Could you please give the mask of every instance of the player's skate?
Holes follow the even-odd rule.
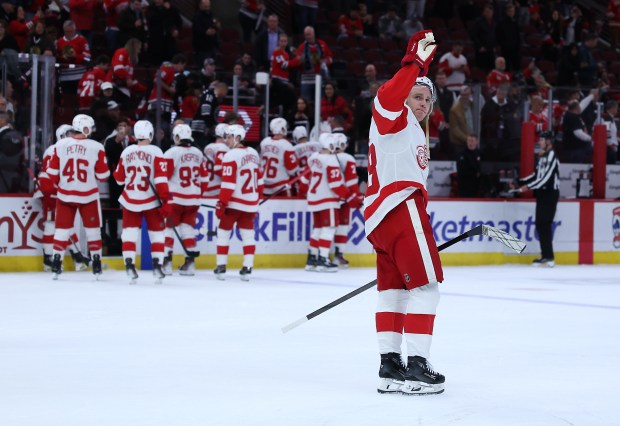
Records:
[[[70,250],[71,255],[74,263],[75,270],[78,271],[82,271],[88,268],[89,264],[89,260],[85,257],[83,256],[81,252],[77,252]]]
[[[240,275],[240,279],[244,281],[248,281],[250,280],[250,276],[252,272],[252,268],[250,267],[243,266],[239,273]]]
[[[554,259],[548,258],[539,258],[533,260],[532,265],[536,267],[543,266],[550,267],[554,267],[555,265]]]
[[[136,281],[138,277],[138,274],[131,258],[126,258],[125,260],[126,272],[130,280],[129,284],[136,284]]]
[[[400,391],[406,395],[419,395],[438,394],[444,392],[444,387],[445,377],[441,374],[433,370],[432,366],[425,358],[418,356],[413,356],[408,358],[407,369],[404,376],[405,383]]]
[[[404,384],[404,379],[405,367],[402,362],[400,354],[396,353],[389,353],[385,354],[381,354],[381,363],[379,373],[380,380],[377,391],[384,394],[391,393],[400,393],[401,389]]]
[[[169,276],[172,275],[172,267],[173,253],[172,251],[168,251],[168,253],[164,258],[163,266],[162,269],[165,275]]]
[[[185,260],[184,264],[180,267],[179,268],[179,274],[183,276],[194,276],[195,274],[195,267],[194,258],[192,257],[186,257]]]
[[[218,265],[214,271],[214,273],[217,279],[220,280],[225,280],[226,268],[226,266],[224,265]]]
[[[51,272],[52,270],[52,255],[43,254],[43,268],[44,272]]]
[[[337,265],[329,260],[329,258],[328,258],[320,256],[318,258],[317,265],[315,270],[318,272],[337,272],[338,270],[338,265]]]
[[[160,264],[159,259],[155,258],[152,263],[153,267],[153,275],[155,279],[155,284],[162,284],[162,281],[165,276],[165,275],[162,269],[162,265]]]
[[[93,254],[92,265],[92,271],[98,281],[98,279],[102,272],[102,265],[100,255],[96,254],[94,256]]]
[[[344,257],[342,252],[337,248],[336,247],[333,262],[334,263],[341,268],[347,268],[349,267],[349,263]]]
[[[316,270],[317,262],[317,256],[312,254],[308,250],[307,264],[306,262],[305,270],[308,271],[314,271]]]
[[[53,274],[53,280],[57,280],[59,275],[62,273],[62,259],[60,254],[54,254],[52,262],[51,271]]]

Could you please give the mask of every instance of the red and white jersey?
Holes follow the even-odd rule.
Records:
[[[341,152],[336,154],[341,170],[343,174],[346,186],[350,192],[359,193],[359,178],[357,172],[357,163],[354,157],[350,154],[345,152]]]
[[[158,75],[159,75],[163,84],[174,87],[175,83],[175,72],[171,62],[164,62],[160,67],[154,77],[152,90],[148,101],[149,105],[149,109],[154,108],[153,103],[157,101],[157,87]],[[162,88],[160,91],[161,101],[161,107],[163,112],[168,112],[172,109],[173,101],[173,95]]]
[[[512,81],[512,75],[510,72],[506,72],[493,69],[487,76],[486,80],[487,82],[487,86],[491,89],[494,94],[497,88],[503,84],[510,84]]]
[[[369,133],[368,172],[368,185],[364,202],[364,211],[366,235],[370,234],[384,217],[399,204],[411,196],[414,191],[421,190],[426,204],[428,198],[426,184],[429,172],[429,155],[424,132],[410,108],[405,105],[405,101],[419,73],[420,68],[412,64],[400,69],[393,78],[381,86],[373,103],[371,127]]]
[[[106,72],[99,68],[96,67],[91,70],[84,73],[78,85],[79,105],[81,109],[85,109],[90,108],[94,99],[99,93],[101,89],[101,84],[107,80]]]
[[[323,154],[319,152],[312,155],[308,161],[308,166],[310,171],[308,175],[304,175],[301,179],[302,186],[308,186],[307,195],[308,211],[312,212],[335,208],[339,208],[342,200],[348,198],[349,192],[345,185],[345,181],[336,157],[334,154]]]
[[[439,59],[439,68],[445,71],[447,78],[447,87],[451,90],[460,90],[460,88],[466,80],[466,74],[469,74],[469,70],[467,67],[468,63],[465,55],[461,54],[457,57],[451,52],[447,52]],[[465,66],[464,70],[460,70],[461,66]]]
[[[549,120],[545,111],[537,114],[530,110],[529,117],[529,121],[534,123],[536,126],[536,132],[537,136],[541,132],[549,130]]]
[[[224,143],[215,142],[208,145],[203,149],[206,157],[206,166],[208,171],[209,179],[208,186],[204,194],[205,197],[217,197],[219,193],[221,185],[222,157],[230,150]]]
[[[133,72],[134,72],[129,53],[125,48],[120,48],[115,51],[111,61],[111,68],[109,73],[119,80],[125,80],[129,78],[133,78]]]
[[[129,1],[125,0],[104,0],[104,10],[106,14],[106,27],[109,29],[114,29],[118,30],[118,25],[117,21],[119,13],[129,5]]]
[[[261,141],[260,145],[262,170],[264,171],[265,194],[273,194],[282,188],[298,170],[298,160],[293,146],[287,139],[275,139],[268,137]]]
[[[289,81],[289,69],[294,68],[300,66],[300,62],[296,56],[292,55],[286,50],[276,48],[273,52],[271,58],[271,72],[272,78],[277,78],[287,82]]]
[[[238,147],[232,149],[223,156],[222,163],[222,177],[221,190],[219,196],[219,200],[229,208],[247,212],[257,212],[260,200],[263,190],[263,178],[260,166],[260,159],[258,153],[253,148],[247,147]]]
[[[174,146],[167,150],[164,156],[168,161],[168,166],[172,173],[168,182],[170,194],[172,197],[172,203],[187,206],[197,206],[201,204],[201,198],[203,191],[207,189],[208,177],[205,158],[198,148],[191,146]]]
[[[73,81],[79,81],[86,70],[86,63],[90,62],[91,58],[91,54],[89,45],[87,39],[81,35],[77,34],[70,40],[63,36],[56,41],[57,57],[58,62],[65,65],[65,59],[60,56],[60,54],[65,47],[69,46],[73,48],[75,52],[75,57],[72,61],[72,63],[60,67],[58,73],[58,78],[60,82]]]
[[[97,180],[102,181],[107,179],[110,174],[103,144],[90,139],[81,139],[73,137],[68,137],[60,140],[55,144],[55,149],[48,166],[47,173],[52,181],[58,186],[57,193],[58,199],[70,203],[86,204],[99,198]]]
[[[302,143],[300,143],[294,146],[295,152],[298,159],[299,165],[299,169],[302,170],[307,167],[308,161],[311,155],[321,150],[321,144],[317,141],[309,141]]]
[[[125,187],[119,199],[120,204],[130,211],[137,212],[150,210],[161,206],[151,187],[150,180],[156,188],[160,198],[165,199],[169,198],[168,180],[169,174],[168,163],[159,147],[150,145],[131,145],[124,149],[114,174],[115,179],[119,185],[124,185]]]
[[[55,145],[50,145],[44,152],[42,157],[41,170],[38,176],[38,180],[45,179],[49,179],[49,176],[47,172],[52,158],[55,152]],[[37,187],[33,195],[33,198],[40,198],[44,196],[43,192]],[[51,196],[49,197],[56,199],[57,197],[56,192],[47,195]]]

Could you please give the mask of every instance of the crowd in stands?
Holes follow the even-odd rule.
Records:
[[[177,118],[191,125],[195,138],[202,147],[212,140],[219,105],[230,104],[234,77],[238,77],[240,105],[264,106],[264,87],[256,84],[256,71],[271,72],[270,115],[287,118],[290,130],[301,123],[310,131],[314,123],[314,75],[322,74],[321,121],[343,130],[350,137],[349,152],[355,154],[366,154],[372,100],[379,86],[397,71],[408,36],[423,28],[433,28],[440,48],[430,73],[438,88],[438,100],[430,123],[432,159],[457,160],[465,150],[469,135],[478,135],[482,161],[519,161],[521,121],[535,120],[538,131],[552,129],[557,135],[556,149],[562,161],[587,162],[591,157],[591,136],[598,102],[602,102],[609,127],[609,163],[618,161],[615,123],[617,73],[620,69],[616,48],[620,25],[620,1],[602,2],[602,15],[594,5],[586,10],[580,3],[565,0],[427,1],[352,0],[271,2],[266,0],[241,0],[238,12],[238,28],[222,25],[209,0],[198,0],[195,10],[181,12],[174,1],[163,0],[1,0],[0,5],[0,58],[18,52],[56,56],[58,81],[54,125],[65,123],[77,112],[88,112],[96,120],[97,138],[102,141],[118,135],[118,126],[128,126],[141,117],[161,124],[157,142],[164,147],[170,143],[169,126]],[[15,128],[28,128],[28,110],[18,114],[19,94],[27,93],[29,81],[21,66],[19,75],[9,73],[0,99],[7,102],[6,111]],[[243,122],[243,118],[229,113],[225,120]],[[529,117],[523,113],[526,100],[530,107]],[[550,88],[553,94],[553,107],[548,106]]]

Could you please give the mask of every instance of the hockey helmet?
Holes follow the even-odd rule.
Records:
[[[224,123],[219,123],[215,128],[215,134],[217,137],[224,138],[226,134],[226,129],[227,131],[228,124]]]
[[[555,141],[554,135],[552,131],[544,131],[539,134],[539,138],[542,138],[550,141],[553,142]]]
[[[150,141],[152,141],[154,137],[154,129],[152,123],[147,120],[140,120],[135,123],[134,128],[134,134],[137,140],[143,140],[147,139]]]
[[[337,147],[337,143],[336,139],[333,134],[329,133],[324,133],[320,135],[319,140],[320,144],[323,149],[327,149],[331,153],[335,152],[335,151]]]
[[[228,125],[227,129],[226,130],[226,134],[234,137],[236,142],[236,137],[239,136],[240,138],[239,142],[243,141],[245,139],[246,133],[244,127],[238,124],[234,124],[232,125]]]
[[[434,85],[430,79],[426,77],[417,77],[415,85],[419,86],[423,86],[428,88],[430,92],[431,96],[431,103],[435,103],[437,99],[436,91]]]
[[[348,139],[346,135],[342,133],[334,133],[332,134],[336,142],[336,148],[342,150],[343,152],[346,148],[348,144]]]
[[[304,138],[308,140],[308,135],[307,130],[305,126],[296,126],[292,133],[293,142],[295,143],[299,143],[299,140]]]
[[[177,145],[181,144],[182,141],[186,140],[193,141],[192,131],[189,125],[183,124],[179,124],[174,127],[172,132],[173,138],[174,143]]]
[[[94,129],[95,125],[93,118],[88,115],[84,114],[78,114],[73,118],[72,125],[73,131],[81,133],[87,136],[91,135]]]
[[[288,129],[288,125],[287,121],[283,118],[279,117],[272,119],[269,126],[270,130],[273,135],[281,135],[286,136]]]
[[[65,124],[61,124],[57,129],[55,134],[57,140],[63,139],[63,138],[67,137],[67,133],[73,131],[73,127],[71,125]]]

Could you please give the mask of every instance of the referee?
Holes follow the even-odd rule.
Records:
[[[521,193],[529,189],[533,190],[536,198],[536,202],[535,225],[539,238],[541,250],[541,257],[533,261],[533,266],[540,266],[540,265],[552,267],[555,265],[553,248],[552,243],[552,225],[556,210],[559,197],[559,162],[553,148],[554,136],[552,132],[549,131],[540,133],[538,160],[535,172],[531,175],[519,180],[520,188]]]

